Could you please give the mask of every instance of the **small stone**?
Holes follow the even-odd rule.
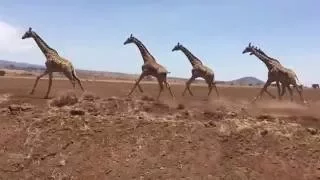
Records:
[[[264,136],[268,134],[268,130],[263,130],[259,133],[263,136]]]
[[[180,110],[185,109],[185,105],[181,104],[178,104],[177,109]]]
[[[236,117],[237,115],[237,113],[235,112],[228,112],[228,114],[227,115],[232,117]]]
[[[107,99],[107,100],[111,101],[114,100],[119,99],[115,96],[112,96]],[[128,97],[128,99],[129,99],[129,98]]]
[[[66,161],[64,160],[60,160],[59,163],[60,166],[65,166],[66,165]]]
[[[217,126],[214,121],[213,122],[212,120],[204,124],[205,127],[216,127]]]
[[[318,130],[314,128],[307,128],[307,130],[310,134],[314,135],[317,134]]]
[[[15,104],[9,105],[8,109],[9,109],[11,113],[14,112],[27,111],[33,109],[33,106],[32,105],[27,103],[22,103],[24,104]]]
[[[71,111],[70,109],[70,114],[73,115],[84,115],[85,113],[83,110],[79,109],[72,109]]]

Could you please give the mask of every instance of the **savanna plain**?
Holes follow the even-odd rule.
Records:
[[[320,90],[308,88],[304,90],[304,95],[310,104],[301,106],[297,93],[295,93],[295,102],[289,102],[288,92],[283,101],[274,100],[266,95],[254,104],[248,103],[258,93],[260,87],[217,86],[221,96],[218,100],[214,91],[208,99],[206,86],[193,85],[192,89],[195,96],[181,95],[184,88],[184,83],[170,85],[176,97],[172,99],[166,89],[158,102],[155,98],[159,90],[156,83],[142,83],[143,93],[136,90],[130,98],[126,96],[134,82],[116,81],[112,82],[84,80],[83,85],[87,91],[73,90],[70,81],[54,79],[50,99],[42,99],[47,91],[48,79],[41,79],[34,95],[28,95],[34,82],[34,78],[20,78],[0,77],[0,179],[67,179],[208,179],[247,180],[251,179],[264,180],[311,180],[320,179]],[[271,92],[276,95],[276,89],[271,87]]]

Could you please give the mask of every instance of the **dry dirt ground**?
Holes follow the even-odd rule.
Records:
[[[0,179],[91,179],[212,179],[243,180],[252,179],[263,180],[286,179],[291,180],[320,179],[320,90],[305,89],[305,96],[309,101],[309,107],[286,101],[280,102],[266,97],[254,106],[248,103],[259,90],[255,88],[218,87],[222,98],[218,99],[213,91],[211,98],[207,99],[207,89],[203,87],[193,87],[194,97],[187,95],[183,98],[180,94],[185,86],[177,85],[171,86],[177,98],[172,100],[166,90],[159,102],[154,100],[159,86],[151,84],[143,84],[144,94],[136,91],[130,99],[125,96],[133,84],[125,83],[83,82],[87,92],[70,91],[71,84],[67,81],[54,80],[50,100],[42,99],[47,89],[47,80],[41,80],[34,96],[28,95],[35,79],[18,79],[0,78]]]

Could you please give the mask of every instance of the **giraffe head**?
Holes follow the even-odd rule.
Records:
[[[251,43],[249,43],[249,45],[243,50],[242,54],[249,53],[251,53],[248,55],[252,55],[255,49],[255,47],[251,45]]]
[[[127,39],[124,43],[124,45],[131,43],[133,43],[135,40],[135,38],[131,33],[129,38],[127,38]]]
[[[31,27],[29,27],[28,31],[26,31],[24,35],[23,34],[22,39],[30,38],[33,37],[34,32],[33,32]]]
[[[181,50],[182,46],[179,42],[178,42],[176,46],[174,46],[174,49],[173,47],[172,52],[175,51]]]

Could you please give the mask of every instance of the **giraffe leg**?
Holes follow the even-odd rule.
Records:
[[[212,82],[212,86],[213,86],[216,92],[218,99],[220,97],[216,84],[216,82]]]
[[[281,100],[282,100],[281,93],[280,85],[279,81],[276,81],[277,88],[278,94],[278,99]]]
[[[74,90],[75,88],[75,81],[74,77],[71,72],[63,72],[64,75],[68,78],[71,83],[73,87]]]
[[[164,79],[161,77],[156,78],[158,79],[159,89],[159,93],[158,94],[157,99],[158,101],[163,90],[163,87]]]
[[[273,99],[277,98],[266,89],[265,92]]]
[[[136,82],[131,90],[128,95],[129,96],[132,94],[135,89],[139,84],[142,79],[147,75],[145,72],[142,72],[139,78]]]
[[[184,96],[186,91],[188,90],[189,93],[192,97],[193,95],[193,94],[190,88],[191,83],[197,78],[194,76],[193,76],[186,82],[186,86],[182,94],[182,96]]]
[[[46,94],[44,98],[47,99],[48,99],[52,84],[52,78],[53,76],[51,71],[49,74],[49,80],[48,89]]]
[[[78,78],[74,69],[72,71],[72,75],[73,77],[78,83],[82,91],[84,91],[84,89],[79,78]],[[75,84],[74,82],[74,86],[75,88]]]
[[[210,82],[208,83],[208,87],[209,91],[208,89],[208,95],[206,96],[210,96],[212,89],[212,83]]]
[[[293,101],[293,92],[289,84],[287,86],[290,96],[290,100]]]
[[[282,84],[282,91],[280,95],[281,100],[283,96],[286,92],[286,88],[288,88],[286,85]],[[290,87],[289,86],[289,88],[290,88]]]
[[[209,88],[208,93],[208,95],[209,97],[212,91],[213,85],[213,80],[214,78],[211,74],[210,76],[206,76],[205,78],[205,82],[206,81],[208,85],[208,90]]]
[[[264,86],[260,91],[258,95],[259,96],[257,96],[250,102],[252,103],[256,101],[256,100],[261,98],[263,94],[271,83],[272,81],[271,80],[267,80],[267,81]]]
[[[296,85],[295,84],[295,88],[298,93],[300,97],[300,100],[304,103],[306,104],[307,103],[303,96],[302,91],[303,91],[303,87],[299,87]]]
[[[47,70],[41,74],[38,76],[37,76],[33,87],[30,93],[30,94],[34,94],[34,92],[39,80],[44,76],[48,74],[50,72]]]
[[[268,91],[268,89],[264,89],[266,90],[264,92],[269,95],[272,99],[276,99],[276,98],[273,94]]]
[[[166,86],[168,89],[172,98],[174,98],[174,95],[168,82],[167,81],[166,79],[164,82],[166,85]]]
[[[143,93],[143,90],[140,84],[137,85],[137,86],[140,92]],[[137,81],[138,80],[134,81],[137,82]]]

